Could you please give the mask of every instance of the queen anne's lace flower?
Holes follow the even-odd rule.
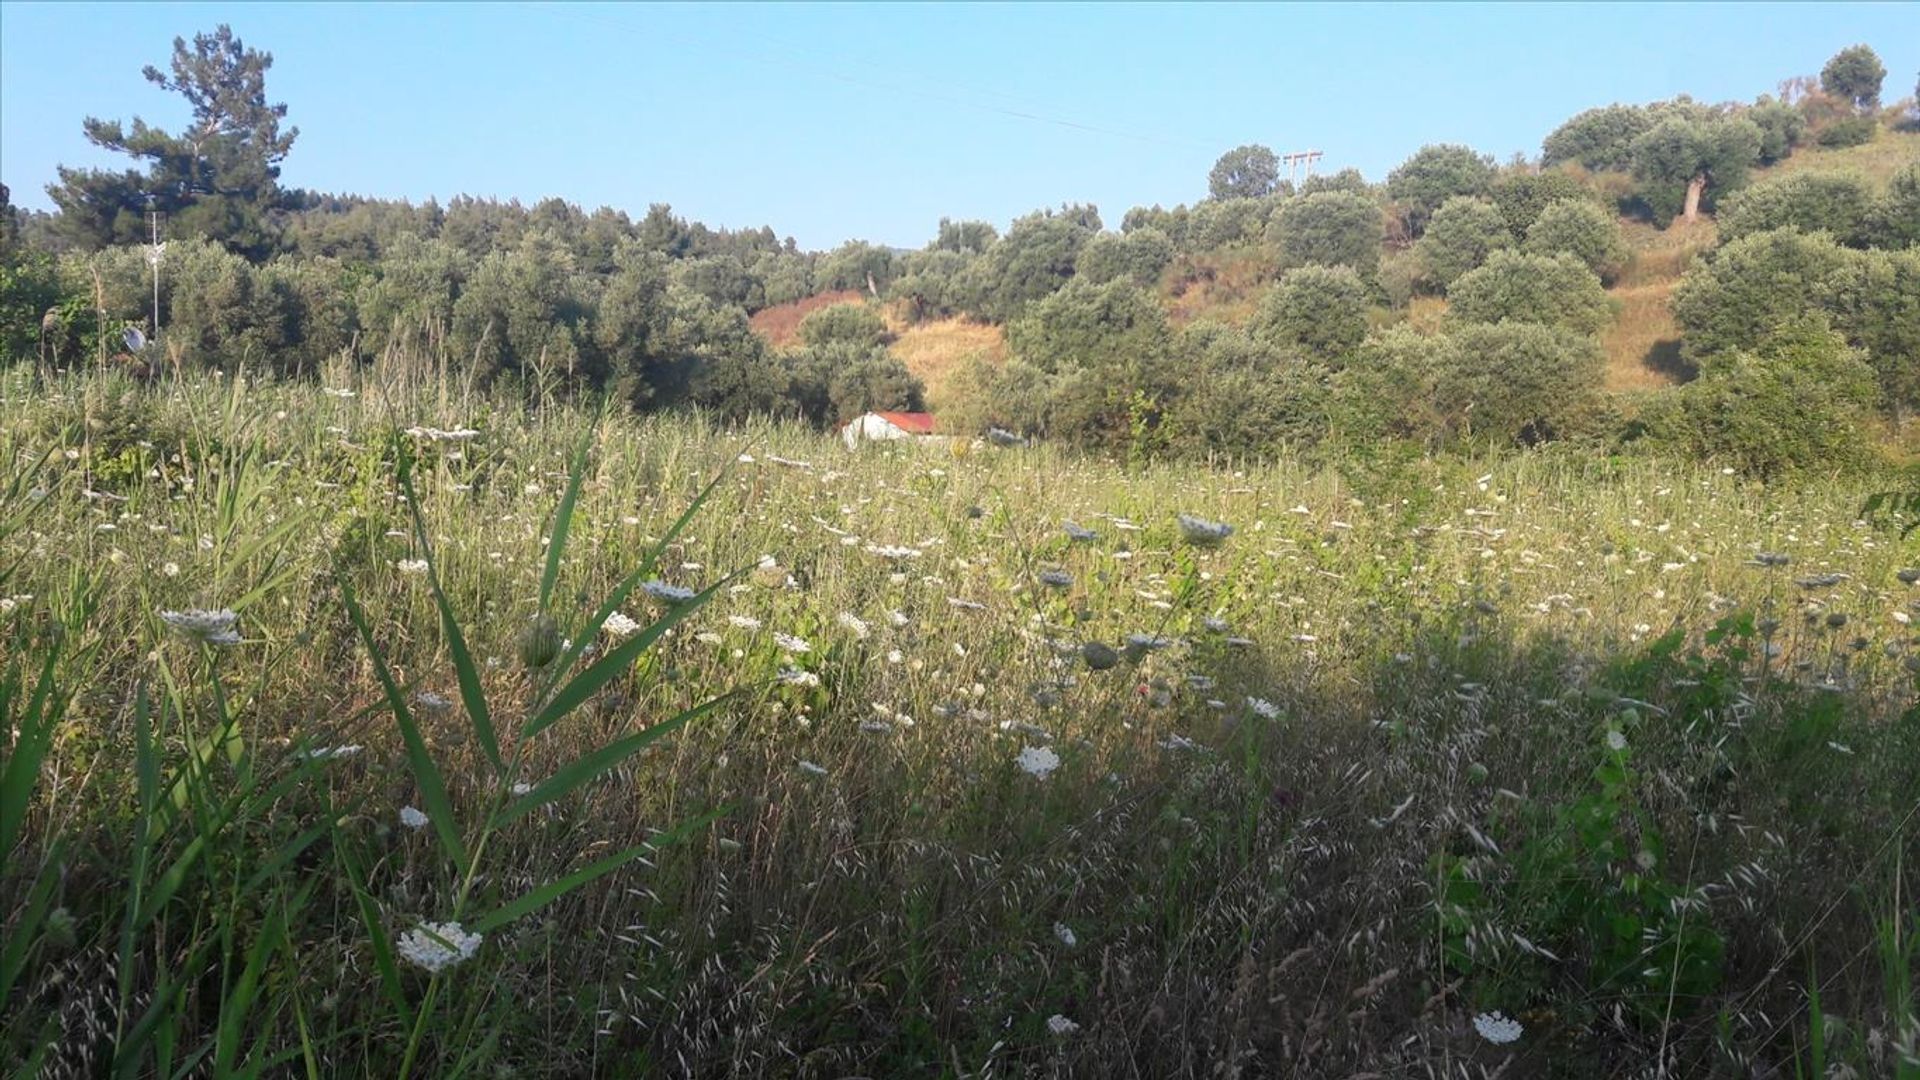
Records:
[[[237,631],[237,614],[229,609],[211,610],[191,609],[186,611],[164,611],[160,613],[162,620],[178,632],[211,645],[230,645],[239,643],[241,639]]]
[[[1047,1028],[1053,1035],[1063,1037],[1074,1034],[1080,1030],[1080,1025],[1063,1015],[1055,1014],[1047,1020]]]
[[[423,575],[429,570],[429,562],[424,559],[401,559],[395,565],[397,570],[404,574],[415,575]]]
[[[602,629],[610,635],[623,638],[629,636],[642,628],[637,621],[617,610],[610,613],[602,625]]]
[[[449,921],[444,923],[423,923],[401,937],[397,943],[397,949],[402,958],[433,974],[471,958],[476,954],[483,940],[483,934],[467,933],[458,922]]]
[[[1039,779],[1044,779],[1060,765],[1060,758],[1055,751],[1047,747],[1030,747],[1024,747],[1017,758],[1017,763],[1022,769]]]
[[[1198,546],[1211,546],[1219,544],[1233,532],[1233,528],[1229,525],[1200,518],[1186,514],[1178,514],[1176,520],[1183,538],[1189,543]]]
[[[1511,1019],[1498,1012],[1478,1014],[1473,1022],[1477,1032],[1489,1042],[1498,1045],[1508,1044],[1517,1041],[1523,1033],[1524,1027],[1516,1020]]]
[[[429,824],[430,819],[427,814],[410,805],[401,808],[399,815],[401,823],[409,829],[418,830]]]
[[[658,580],[651,580],[642,585],[643,590],[655,599],[669,605],[676,605],[693,599],[696,594],[693,590],[684,587],[672,585]]]

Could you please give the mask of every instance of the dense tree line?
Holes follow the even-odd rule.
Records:
[[[1689,273],[1676,305],[1698,379],[1624,430],[1701,451],[1754,457],[1829,454],[1874,413],[1899,417],[1920,406],[1920,170],[1910,167],[1883,190],[1855,175],[1801,171],[1753,184],[1751,174],[1812,141],[1841,146],[1879,131],[1884,71],[1864,45],[1837,54],[1820,75],[1748,104],[1710,106],[1687,99],[1589,109],[1547,134],[1538,161],[1502,165],[1464,145],[1426,145],[1375,185],[1353,169],[1289,183],[1270,149],[1249,143],[1222,155],[1195,204],[1131,208],[1111,231],[1093,206],[1068,204],[995,225],[942,219],[925,247],[910,252],[859,241],[812,253],[768,229],[714,230],[656,203],[643,217],[547,199],[533,205],[466,198],[420,204],[281,188],[277,178],[299,134],[265,92],[272,59],[222,29],[175,43],[170,73],[148,68],[149,81],[188,100],[194,119],[183,133],[87,118],[86,136],[146,168],[60,171],[53,214],[19,214],[0,187],[0,329],[6,354],[62,365],[122,352],[122,328],[156,329],[148,231],[156,214],[170,240],[159,258],[158,343],[137,361],[265,368],[293,375],[389,356],[432,357],[483,382],[612,395],[641,409],[693,404],[733,415],[771,411],[828,423],[869,408],[922,408],[925,390],[889,351],[890,325],[959,316],[1004,326],[1010,360],[965,370],[944,410],[952,427],[999,426],[1131,455],[1264,451],[1279,442],[1390,436],[1442,443],[1617,436],[1597,339],[1616,317],[1606,288],[1627,266],[1622,216],[1668,222],[1715,213],[1722,245]],[[1255,264],[1268,284],[1244,322],[1173,322],[1161,294],[1227,258]],[[793,347],[775,348],[748,327],[757,310],[846,290],[862,298],[810,315]],[[1709,420],[1745,400],[1762,413],[1798,395],[1813,403],[1775,419],[1829,425],[1818,440]],[[1409,319],[1423,297],[1446,303],[1443,319]]]

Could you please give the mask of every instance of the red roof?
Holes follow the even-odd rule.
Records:
[[[911,434],[932,434],[935,430],[935,418],[932,414],[924,412],[875,412],[874,414],[896,427]]]

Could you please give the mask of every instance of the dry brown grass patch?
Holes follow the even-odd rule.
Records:
[[[798,343],[798,326],[808,314],[826,307],[841,303],[860,303],[867,295],[859,290],[842,290],[819,294],[796,301],[767,308],[752,315],[749,319],[750,328],[776,347],[788,347]]]

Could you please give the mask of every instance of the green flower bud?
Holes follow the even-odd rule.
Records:
[[[561,640],[557,625],[550,615],[542,613],[531,620],[522,632],[518,644],[519,658],[528,669],[540,669],[552,662],[560,652]]]

